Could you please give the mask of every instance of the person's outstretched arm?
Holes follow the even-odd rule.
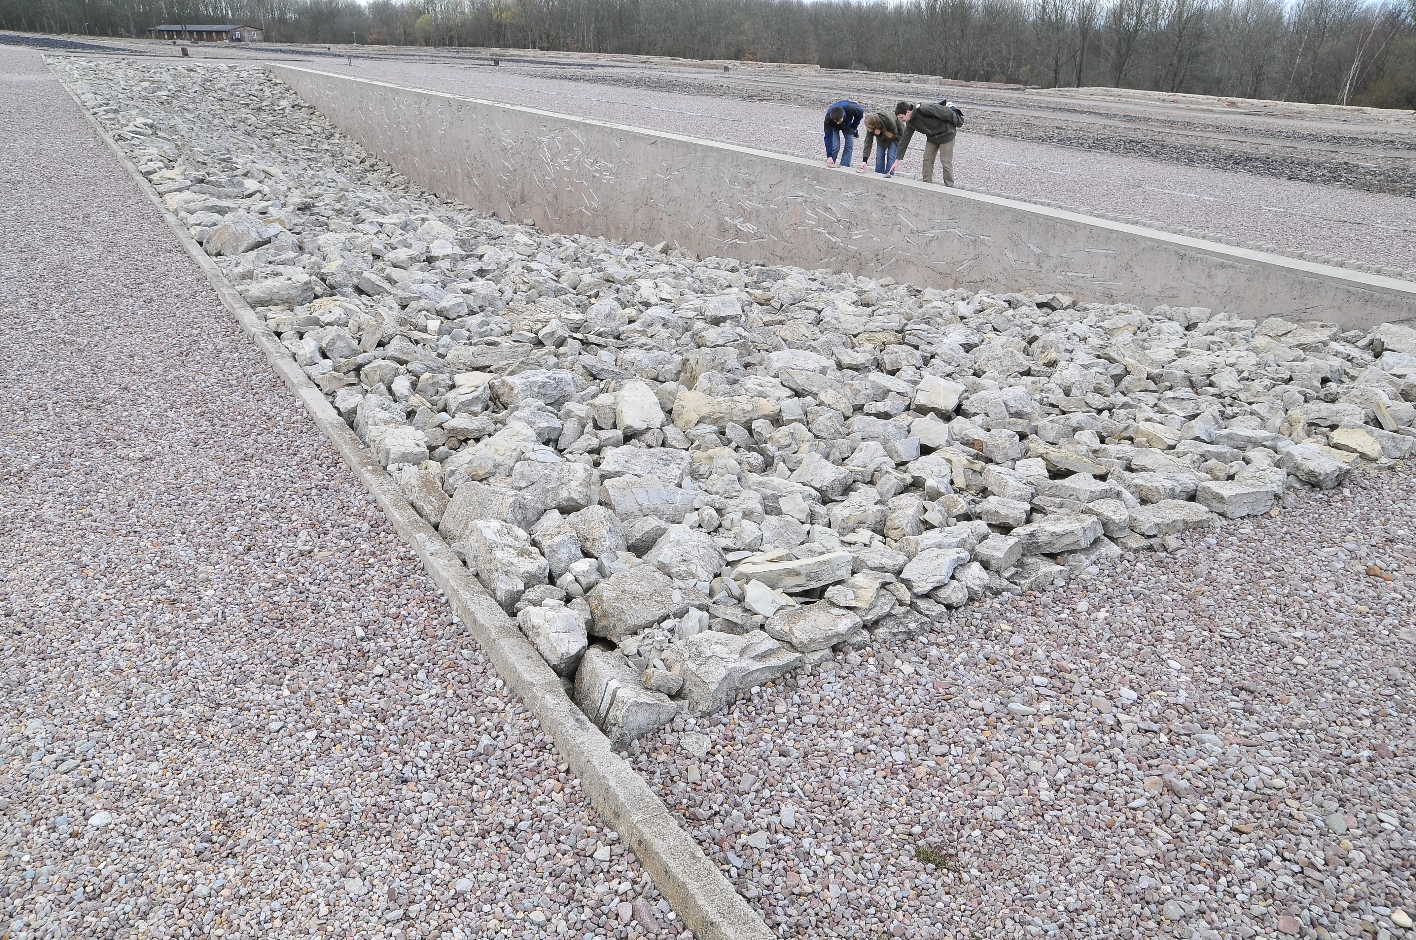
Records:
[[[904,160],[907,148],[914,133],[914,128],[907,123],[905,123],[903,132],[897,149],[896,158],[893,164],[889,168],[888,172],[893,174],[900,163]]]

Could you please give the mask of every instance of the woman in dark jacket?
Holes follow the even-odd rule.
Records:
[[[892,176],[900,137],[903,133],[903,127],[894,114],[877,110],[866,115],[863,122],[865,133],[865,141],[859,168],[861,172],[866,171],[873,146],[877,147],[876,156],[875,172]]]

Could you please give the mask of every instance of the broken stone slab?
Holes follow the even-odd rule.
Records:
[[[1210,510],[1197,503],[1173,499],[1137,508],[1131,512],[1131,531],[1146,537],[1153,537],[1178,534],[1192,528],[1214,526],[1216,517]]]
[[[900,576],[900,580],[912,593],[923,595],[947,583],[958,568],[970,561],[970,551],[960,548],[930,548],[919,552],[905,567]]]
[[[673,523],[682,523],[686,515],[693,510],[696,497],[694,493],[654,478],[635,476],[622,476],[603,481],[601,488],[602,501],[621,519],[649,516]]]
[[[1329,433],[1329,446],[1335,449],[1357,454],[1370,461],[1375,461],[1383,456],[1383,447],[1366,428],[1345,427],[1335,429]]]
[[[691,391],[682,391],[676,397],[672,411],[673,424],[681,430],[687,430],[700,424],[707,424],[723,430],[730,423],[749,428],[754,421],[761,419],[772,421],[780,415],[780,406],[775,400],[745,396],[717,396]]]
[[[492,393],[505,408],[515,408],[530,402],[539,402],[554,408],[559,407],[575,395],[574,375],[565,369],[537,369],[524,371],[511,376],[494,379],[490,384]]]
[[[665,422],[665,416],[653,389],[646,382],[635,380],[624,384],[615,394],[616,427],[627,435],[637,435],[649,430],[661,428]]]
[[[222,222],[210,230],[203,242],[204,249],[210,256],[234,256],[251,251],[270,242],[272,238],[284,232],[280,226],[263,221],[245,212],[234,212],[224,217]]]
[[[662,659],[671,671],[683,677],[684,684],[680,694],[693,714],[701,716],[721,710],[741,694],[795,670],[802,662],[802,654],[787,649],[764,632],[758,629],[739,636],[711,630],[671,644]]]
[[[438,527],[450,501],[442,487],[440,469],[437,464],[399,467],[392,474],[401,491],[418,513],[434,527]]]
[[[741,584],[756,579],[773,589],[791,594],[821,588],[847,579],[852,573],[854,558],[849,551],[835,551],[800,559],[792,558],[784,552],[774,552],[745,559],[736,566],[732,577]]]
[[[1112,480],[1124,488],[1142,503],[1154,503],[1170,499],[1188,499],[1192,498],[1200,479],[1191,473],[1176,473],[1154,472],[1129,473],[1117,470],[1112,476]]]
[[[557,580],[567,573],[571,565],[584,559],[579,537],[559,511],[549,509],[530,531],[532,541],[547,561],[551,578]]]
[[[576,672],[573,701],[604,732],[612,747],[620,748],[672,721],[678,711],[676,703],[663,694],[644,688],[637,672],[621,652],[592,647],[587,649]]]
[[[458,475],[467,480],[480,481],[499,476],[509,476],[516,463],[524,459],[540,445],[534,430],[522,422],[512,421],[494,435],[455,453],[444,462],[445,475],[450,479]]]
[[[1323,489],[1330,489],[1342,483],[1351,471],[1351,467],[1330,454],[1316,443],[1302,443],[1287,449],[1279,458],[1278,465],[1305,483]]]
[[[834,503],[827,509],[831,528],[839,538],[860,530],[883,534],[889,510],[880,500],[879,494],[873,487],[860,486],[843,501]]]
[[[722,571],[724,560],[723,553],[714,539],[705,532],[678,524],[669,527],[644,557],[646,562],[655,566],[675,581],[710,581]]]
[[[1094,516],[1101,522],[1104,535],[1109,538],[1122,538],[1130,532],[1130,508],[1124,500],[1105,498],[1086,503],[1086,512]]]
[[[546,512],[546,507],[526,494],[506,486],[475,481],[469,481],[459,486],[441,518],[440,532],[447,541],[464,540],[474,521],[503,521],[523,530],[530,530]]]
[[[691,458],[688,451],[669,448],[649,448],[634,446],[623,446],[602,450],[599,471],[602,479],[606,480],[624,476],[632,476],[652,479],[671,486],[680,486],[688,472]]]
[[[857,572],[868,571],[897,575],[901,572],[910,559],[906,554],[884,545],[873,545],[850,550],[854,558],[853,570]]]
[[[1276,495],[1271,485],[1264,482],[1214,481],[1204,481],[1197,486],[1195,497],[1196,503],[1227,518],[1238,518],[1266,513],[1273,507]]]
[[[877,622],[870,630],[871,637],[877,643],[890,647],[915,639],[931,631],[933,627],[933,620],[913,610],[903,608]]]
[[[765,516],[760,524],[763,550],[769,551],[775,549],[792,549],[806,542],[808,531],[806,526],[796,519],[785,515]]]
[[[605,506],[594,505],[571,514],[565,520],[567,525],[574,531],[580,542],[581,550],[586,556],[597,559],[615,555],[627,550],[625,534],[618,517]]]
[[[992,525],[998,525],[1012,528],[1024,525],[1027,521],[1031,510],[1029,503],[997,496],[989,496],[975,507],[975,514],[983,521]]]
[[[961,398],[968,390],[968,386],[933,375],[925,374],[914,391],[913,404],[916,411],[927,414],[932,413],[951,417],[957,409]]]
[[[1234,481],[1238,483],[1266,486],[1276,497],[1281,497],[1285,492],[1287,484],[1287,472],[1280,467],[1274,466],[1250,466],[1242,470],[1235,476]]]
[[[680,618],[692,606],[706,607],[709,598],[687,585],[678,585],[656,567],[642,563],[616,573],[596,585],[585,597],[593,617],[589,633],[617,642],[669,618]]]
[[[973,550],[973,557],[988,570],[1001,573],[1013,567],[1021,560],[1023,553],[1023,545],[1021,540],[1008,535],[994,534],[982,542]]]
[[[1011,535],[1020,540],[1026,555],[1067,553],[1085,548],[1103,534],[1102,524],[1096,517],[1089,515],[1054,514],[1013,530]]]
[[[428,459],[427,439],[422,431],[412,427],[395,427],[377,428],[371,432],[371,449],[375,458],[385,467],[400,465],[419,465]]]
[[[1152,447],[1163,450],[1172,448],[1184,438],[1180,430],[1158,422],[1142,421],[1137,423],[1134,433],[1134,439],[1139,442],[1144,442]]]
[[[817,453],[809,453],[802,460],[796,471],[791,474],[790,481],[812,488],[824,500],[831,501],[843,499],[855,483],[854,477],[849,470],[831,463]]]
[[[767,619],[764,629],[769,636],[803,653],[826,649],[859,637],[863,626],[862,619],[850,610],[843,609],[828,601],[820,601],[808,605],[779,611]]]
[[[357,405],[355,413],[354,430],[359,439],[367,446],[372,446],[372,432],[378,429],[405,427],[407,423],[402,407],[390,399],[376,395],[362,396]]]
[[[511,484],[528,502],[542,510],[555,509],[563,513],[577,512],[592,504],[595,500],[594,469],[587,464],[570,461],[558,461],[522,460],[513,465]]]
[[[558,601],[547,599],[538,606],[523,608],[517,615],[518,626],[556,673],[562,676],[572,675],[586,649],[588,640],[586,618],[581,612]]]
[[[1030,439],[1028,452],[1030,457],[1041,458],[1051,471],[1061,473],[1079,473],[1103,477],[1108,474],[1110,468],[1094,459],[1060,447],[1047,445],[1035,439]]]
[[[649,552],[669,528],[670,524],[654,517],[638,517],[622,523],[627,550],[637,556],[642,557]]]
[[[531,543],[528,535],[522,529],[503,521],[474,521],[468,527],[463,543],[466,547],[469,567],[475,568],[478,579],[497,603],[509,613],[514,612],[517,601],[529,586],[545,582],[549,569],[546,561]]]
[[[896,544],[897,549],[911,559],[927,549],[942,548],[958,548],[972,551],[979,542],[992,534],[987,524],[981,521],[961,523],[944,528],[927,531],[920,535],[899,539]]]
[[[248,284],[238,285],[238,291],[252,308],[271,307],[282,307],[294,309],[309,303],[314,299],[315,291],[313,280],[305,274],[291,277],[281,277]]]
[[[751,580],[743,589],[742,605],[754,613],[766,617],[770,617],[783,607],[795,605],[792,599],[783,593],[776,591],[759,581]]]
[[[844,582],[828,587],[825,593],[825,599],[836,606],[854,613],[866,625],[871,624],[892,612],[897,607],[898,601],[894,594],[885,587],[895,579],[881,572],[866,571],[858,572]]]

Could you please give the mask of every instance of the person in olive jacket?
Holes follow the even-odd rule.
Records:
[[[824,119],[824,141],[828,166],[836,167],[838,154],[840,157],[839,165],[848,168],[851,164],[854,146],[864,111],[860,105],[847,99],[842,99],[829,106]]]
[[[951,187],[955,184],[952,169],[952,156],[957,129],[962,123],[959,113],[946,102],[917,104],[901,101],[895,106],[895,112],[905,127],[898,147],[897,162],[904,160],[910,142],[915,133],[922,133],[927,141],[923,157],[923,179],[927,184],[933,181],[934,162],[937,154],[940,160],[942,180],[945,186]]]
[[[875,172],[882,174],[892,174],[897,157],[897,150],[904,127],[892,113],[877,111],[866,115],[863,122],[865,142],[858,171],[863,172],[868,168],[872,148],[877,147]]]

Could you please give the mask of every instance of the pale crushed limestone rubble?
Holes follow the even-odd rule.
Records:
[[[798,667],[827,661],[849,647],[905,642],[968,601],[1104,576],[1126,551],[1163,547],[1184,533],[1267,512],[1293,487],[1335,487],[1363,461],[1385,466],[1416,448],[1416,331],[1391,325],[1370,333],[1206,309],[1084,304],[1062,295],[969,293],[712,258],[700,261],[677,250],[555,234],[492,219],[422,191],[363,152],[261,69],[63,60],[57,67],[383,464],[565,679],[576,700],[620,745],[673,717],[675,700],[700,715]],[[592,678],[575,670],[589,644],[604,645]]]

